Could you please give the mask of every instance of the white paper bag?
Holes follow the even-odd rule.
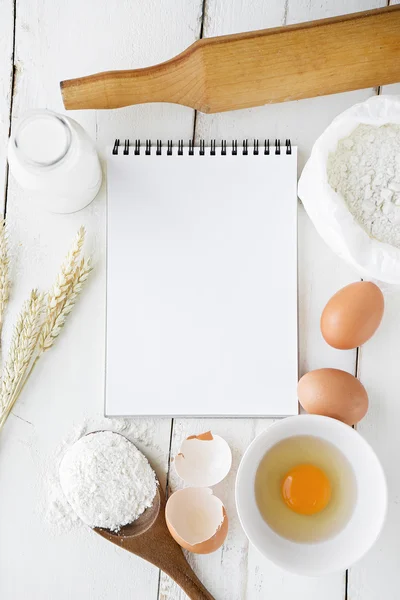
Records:
[[[379,126],[390,123],[400,124],[400,96],[375,96],[362,103],[357,104],[336,117],[314,144],[310,158],[305,166],[299,181],[298,193],[308,214],[319,233],[332,250],[357,269],[361,276],[391,283],[400,284],[400,249],[372,238],[365,231],[355,220],[342,197],[332,189],[328,182],[327,163],[329,153],[335,151],[339,140],[347,136],[361,123]]]

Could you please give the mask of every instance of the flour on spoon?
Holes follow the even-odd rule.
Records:
[[[87,418],[73,429],[57,448],[55,448],[53,454],[40,464],[41,480],[40,493],[42,502],[40,511],[43,515],[46,528],[49,533],[56,536],[67,533],[82,526],[83,522],[67,500],[60,484],[59,469],[62,459],[71,447],[75,443],[85,435],[94,431],[114,431],[122,434],[134,441],[140,442],[144,447],[152,443],[153,438],[150,424],[131,419]]]
[[[135,445],[123,436],[110,431],[100,431],[83,437],[68,450],[62,460],[60,467],[60,483],[67,500],[81,520],[91,527],[99,527],[117,531],[123,526],[133,522],[148,508],[152,505],[156,493],[157,483],[154,471],[143,454],[137,449]]]

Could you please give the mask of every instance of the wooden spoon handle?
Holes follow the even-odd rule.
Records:
[[[61,82],[62,95],[66,109],[108,109],[149,102],[169,102],[185,105],[206,113],[225,111],[376,86],[400,81],[400,4],[389,7],[296,25],[200,40],[170,61],[145,69],[106,72]]]
[[[166,573],[182,588],[191,600],[215,600],[195,574],[186,560],[181,548],[173,538],[168,529],[165,518],[165,495],[159,486],[152,507],[146,510],[137,520],[122,528],[119,534],[114,533],[106,529],[94,528],[95,532],[105,539],[151,563]]]
[[[188,564],[184,569],[173,568],[170,573],[166,568],[161,569],[165,572],[179,585],[191,600],[215,600],[213,596],[208,591],[201,582],[192,570]]]
[[[118,536],[106,530],[100,529],[94,529],[97,533],[106,539],[148,561],[163,571],[175,581],[185,592],[191,600],[215,600],[207,590],[196,575],[186,560],[181,547],[177,544],[168,531],[164,516],[164,502],[162,499],[161,510],[156,521],[149,529],[140,535],[129,537]]]
[[[135,540],[130,541],[129,539],[122,545],[126,549],[133,552],[159,568],[178,584],[185,592],[191,600],[215,600],[198,578],[186,560],[181,547],[176,543],[170,535],[167,529],[164,518],[158,520],[154,530],[149,531],[147,535],[139,537]]]

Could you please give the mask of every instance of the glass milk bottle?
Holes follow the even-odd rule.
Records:
[[[22,188],[28,192],[30,197],[46,209],[55,213],[69,213],[77,211],[88,205],[96,196],[101,185],[102,177],[101,167],[94,144],[81,126],[72,119],[48,110],[35,110],[20,118],[14,128],[9,142],[8,159],[11,172]]]

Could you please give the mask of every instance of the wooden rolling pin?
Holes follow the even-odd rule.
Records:
[[[191,107],[205,113],[212,113],[329,94],[393,83],[400,81],[400,4],[395,6],[301,24],[246,33],[199,40],[178,56],[164,63],[144,69],[105,72],[61,82],[61,87],[65,109],[107,109],[152,102],[171,102]]]

